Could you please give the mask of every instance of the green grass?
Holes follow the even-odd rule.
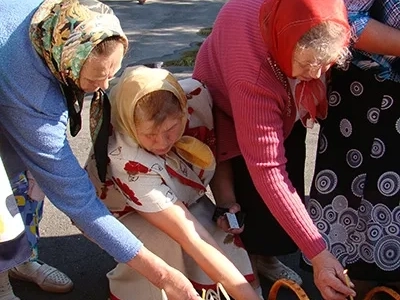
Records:
[[[203,42],[198,42],[200,43],[197,43],[194,49],[186,51],[183,52],[178,59],[174,60],[165,61],[163,66],[194,66],[195,60],[199,49],[202,43]],[[201,28],[197,34],[206,37],[211,33],[212,29],[213,28]]]
[[[207,27],[209,28],[204,28],[200,29],[198,33],[199,35],[207,37],[209,34],[210,36],[211,30],[212,32],[212,27]]]

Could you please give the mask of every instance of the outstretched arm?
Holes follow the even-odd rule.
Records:
[[[254,291],[244,277],[226,257],[222,252],[217,244],[206,230],[187,209],[182,202],[178,201],[175,204],[162,211],[154,213],[140,213],[145,219],[158,228],[163,231],[180,244],[184,250],[188,253],[212,280],[222,283],[231,296],[239,300],[244,300],[259,299]]]
[[[171,267],[165,262],[146,248],[143,246],[137,255],[130,261],[127,264],[145,277],[156,286],[165,291],[169,300],[180,300],[184,299],[193,300],[199,300],[201,299],[188,279],[179,271]]]

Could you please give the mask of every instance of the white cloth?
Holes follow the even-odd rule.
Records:
[[[24,225],[15,200],[10,184],[9,180],[6,173],[2,162],[0,157],[0,243],[12,240],[19,236],[25,229]]]

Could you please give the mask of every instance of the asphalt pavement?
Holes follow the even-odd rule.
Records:
[[[212,26],[218,12],[226,0],[147,0],[146,5],[139,5],[137,1],[103,1],[115,11],[130,42],[130,46],[123,63],[123,67],[133,64],[138,64],[172,60],[178,58],[182,52],[192,48],[197,43],[205,38],[197,34],[200,29]],[[105,274],[115,266],[115,261],[96,245],[84,238],[65,215],[54,207],[50,202],[46,200],[43,218],[40,229],[42,237],[39,245],[40,259],[48,264],[58,268],[70,276],[75,285],[73,291],[65,295],[42,292],[35,284],[12,280],[15,294],[23,300],[102,300],[108,299],[108,284]],[[71,145],[79,161],[83,166],[91,146],[88,129],[88,103],[86,103],[83,115],[84,126],[78,136],[70,139]],[[282,260],[301,274],[304,281],[303,287],[312,300],[317,300],[321,299],[312,282],[312,276],[298,269],[299,253],[294,255],[282,257]],[[191,67],[174,67],[169,69],[179,78],[189,77],[192,71]],[[279,294],[279,299],[296,299],[291,293],[284,291]],[[263,281],[263,289],[265,296],[270,288],[270,282]],[[268,238],[268,231],[260,228],[260,238]],[[309,145],[315,146],[315,134],[311,134]],[[310,178],[310,171],[306,175]]]

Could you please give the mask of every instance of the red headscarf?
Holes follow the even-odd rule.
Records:
[[[265,0],[260,11],[260,24],[261,34],[272,57],[277,63],[279,67],[286,76],[292,77],[292,62],[293,52],[297,43],[304,34],[314,27],[325,21],[333,21],[345,27],[350,34],[350,28],[347,17],[347,11],[343,0]],[[317,117],[324,119],[327,114],[327,107],[326,90],[323,82],[319,79],[314,80],[304,81],[296,85],[295,98],[296,106],[300,113],[305,110],[307,115],[301,117],[303,124],[306,124],[306,120],[310,118],[313,120]],[[349,43],[350,35],[346,42]]]

